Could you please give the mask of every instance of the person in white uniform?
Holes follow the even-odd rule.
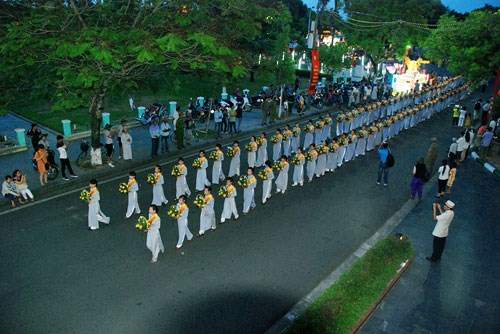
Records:
[[[325,175],[327,159],[327,154],[328,146],[326,146],[322,141],[319,146],[317,146],[318,157],[317,158],[315,172],[315,176],[318,178]]]
[[[259,140],[260,143],[258,148],[257,155],[256,167],[260,167],[263,166],[268,159],[267,144],[267,138],[266,133],[262,133]]]
[[[151,251],[152,255],[151,263],[156,263],[160,252],[164,253],[164,246],[160,234],[161,220],[158,214],[158,207],[152,204],[149,208],[149,218],[147,224],[148,224],[146,244],[147,248]]]
[[[122,144],[122,148],[123,154],[122,153],[123,160],[131,160],[132,158],[132,141],[133,143],[132,137],[129,132],[127,126],[123,126],[120,138]]]
[[[216,220],[214,208],[214,198],[212,194],[212,190],[210,186],[206,186],[204,189],[204,196],[205,206],[201,209],[200,218],[200,223],[199,236],[204,235],[205,232],[210,229],[215,230],[216,228]]]
[[[247,182],[248,186],[243,190],[243,211],[242,211],[244,215],[246,214],[252,209],[256,207],[255,201],[254,196],[255,198],[255,189],[257,184],[257,180],[255,176],[254,175],[254,168],[250,167],[247,170],[247,176],[246,174]]]
[[[240,160],[241,152],[238,141],[234,141],[232,147],[234,155],[232,157],[230,163],[230,167],[228,175],[230,177],[239,176],[240,174]]]
[[[97,186],[97,179],[91,179],[89,184],[90,190],[90,200],[88,204],[88,224],[89,230],[97,230],[99,227],[99,223],[109,224],[111,219],[103,213],[100,208],[100,195]]]
[[[255,136],[252,136],[248,145],[247,146],[247,158],[248,166],[253,168],[256,164],[256,159],[258,147]]]
[[[159,207],[163,204],[167,204],[168,202],[164,194],[163,186],[164,182],[164,179],[162,174],[161,167],[160,165],[156,165],[155,167],[154,174],[156,183],[153,186],[153,199],[151,204]]]
[[[217,159],[215,160],[214,161],[212,169],[212,184],[219,184],[219,182],[224,180],[225,178],[222,168],[222,162],[224,159],[224,153],[223,153],[221,144],[216,144],[215,152],[217,152]]]
[[[316,168],[316,162],[318,155],[317,151],[316,150],[316,146],[313,144],[311,144],[308,152],[309,158],[306,169],[307,169],[307,173],[308,181],[312,182]]]
[[[186,237],[188,241],[192,240],[193,235],[189,229],[188,225],[188,221],[189,209],[186,203],[186,195],[181,195],[178,200],[178,202],[176,206],[179,212],[179,215],[177,219],[178,227],[178,241],[176,246],[177,250],[181,248]]]
[[[287,124],[284,128],[283,133],[283,142],[282,140],[283,146],[283,155],[289,157],[291,153],[291,139],[293,135],[293,133],[288,125]]]
[[[305,158],[304,151],[300,148],[297,149],[296,158],[297,162],[294,166],[293,176],[292,178],[293,180],[292,187],[298,185],[303,186],[304,176],[304,170]]]
[[[178,158],[177,166],[182,174],[176,177],[176,198],[178,198],[182,195],[185,195],[189,197],[191,194],[186,178],[187,174],[187,168],[182,157]]]
[[[138,194],[139,187],[136,178],[136,174],[134,171],[130,171],[132,172],[129,172],[129,179],[127,184],[128,192],[128,205],[126,214],[126,218],[130,218],[134,212],[134,210],[136,214],[140,214],[141,211],[138,202]]]
[[[276,132],[273,137],[275,141],[274,143],[273,141],[273,161],[278,161],[281,155],[282,143],[282,141],[283,137],[280,129],[277,129]]]
[[[272,167],[272,162],[268,159],[265,163],[265,168],[264,170],[267,176],[267,180],[263,180],[263,182],[262,203],[264,204],[268,201],[267,200],[271,198],[272,184],[272,180],[274,179],[274,175]]]
[[[284,155],[280,158],[280,163],[282,168],[279,172],[275,182],[276,186],[276,193],[280,193],[280,192],[284,194],[287,189],[288,183],[288,175],[289,167],[288,158]]]
[[[300,146],[301,130],[301,129],[298,123],[293,127],[292,132],[293,134],[291,140],[291,150],[293,153],[297,152]]]
[[[232,217],[236,220],[239,218],[235,201],[235,197],[237,196],[237,192],[236,188],[233,183],[233,179],[229,176],[226,180],[226,188],[228,195],[224,200],[223,210],[220,222],[223,223],[228,219]]]
[[[197,191],[204,191],[205,186],[209,186],[210,184],[207,177],[208,160],[207,159],[204,150],[200,150],[198,158],[201,164],[201,167],[197,169],[196,180],[196,187],[195,187]]]
[[[305,127],[307,130],[304,139],[304,143],[303,147],[305,151],[306,150],[309,149],[310,145],[314,142],[314,125],[312,121],[313,120],[309,120]]]

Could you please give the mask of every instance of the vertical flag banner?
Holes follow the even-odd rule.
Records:
[[[315,94],[317,83],[318,85],[320,70],[320,65],[319,52],[316,48],[311,51],[311,74],[310,85],[308,90],[308,94],[311,95]]]

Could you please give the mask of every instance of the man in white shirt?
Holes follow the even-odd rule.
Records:
[[[467,142],[465,138],[465,131],[462,131],[461,134],[460,138],[458,138],[457,143],[457,157],[459,161],[462,161],[462,155],[468,147]]]
[[[455,160],[457,157],[457,149],[458,147],[457,140],[456,138],[452,138],[452,143],[450,146],[448,154],[448,159],[449,157],[450,161],[455,161]]]
[[[66,175],[66,170],[67,168],[70,174],[70,177],[76,178],[78,176],[74,174],[67,152],[67,147],[64,141],[64,137],[58,134],[57,139],[57,143],[56,145],[59,156],[61,167],[61,172],[63,180],[64,180],[68,181],[69,179]]]
[[[220,138],[221,133],[222,129],[223,115],[222,111],[220,108],[216,108],[214,112],[213,110],[214,116],[215,128],[217,132],[217,138]]]
[[[446,200],[444,207],[444,211],[441,207],[438,202],[433,204],[433,219],[437,221],[434,229],[432,233],[433,237],[433,252],[431,256],[426,258],[428,261],[433,262],[439,261],[443,252],[448,234],[449,227],[454,217],[454,211],[455,203],[450,200]]]
[[[164,153],[169,151],[168,143],[168,139],[171,133],[171,127],[169,123],[168,124],[168,119],[167,117],[163,117],[160,126],[161,149],[162,153]]]

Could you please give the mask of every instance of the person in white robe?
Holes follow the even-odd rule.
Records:
[[[389,138],[389,134],[390,130],[389,125],[385,125],[382,130],[382,142],[385,141],[387,141]]]
[[[216,218],[214,208],[214,198],[212,194],[211,186],[206,186],[204,189],[204,196],[205,206],[201,209],[200,218],[200,223],[199,236],[204,235],[205,232],[210,229],[215,230],[216,228]]]
[[[260,137],[258,142],[260,143],[258,149],[257,154],[256,167],[260,167],[265,165],[265,163],[268,159],[267,144],[267,137],[265,133],[262,133]]]
[[[147,248],[151,251],[152,255],[151,263],[156,263],[160,252],[164,253],[164,246],[160,234],[161,220],[158,214],[158,206],[152,205],[149,209],[149,214],[147,234],[146,243]]]
[[[375,129],[375,127],[373,124],[369,129],[369,133],[368,135],[366,147],[366,151],[370,151],[374,149],[375,147],[375,138],[378,132],[376,132],[372,129]]]
[[[317,146],[316,150],[318,153],[315,170],[315,176],[318,178],[325,175],[326,170],[327,154],[328,147],[327,147],[322,141],[319,146]]]
[[[295,158],[296,157],[297,162],[294,166],[293,177],[292,176],[293,181],[292,186],[296,186],[298,185],[303,186],[304,178],[304,171],[305,157],[304,152],[300,147],[297,151]]]
[[[314,125],[312,121],[313,120],[309,120],[304,130],[305,133],[303,149],[305,150],[309,149],[310,145],[314,142]]]
[[[256,164],[256,158],[258,147],[255,136],[251,136],[249,144],[248,143],[246,147],[247,149],[247,158],[248,166],[254,168]]]
[[[95,179],[91,179],[89,184],[90,190],[89,189],[90,195],[90,200],[88,204],[88,226],[90,230],[97,230],[99,227],[99,223],[109,224],[111,219],[103,213],[100,208],[100,196],[99,192],[97,188],[97,182]]]
[[[254,209],[256,207],[255,200],[255,189],[257,184],[257,180],[255,176],[254,175],[254,170],[251,166],[247,170],[247,176],[246,174],[247,182],[248,186],[243,190],[243,209],[242,211],[244,215],[248,213],[250,209]]]
[[[138,194],[139,187],[136,178],[136,174],[134,171],[130,171],[132,172],[129,172],[129,179],[127,184],[128,192],[127,197],[128,195],[128,205],[126,214],[126,218],[130,218],[134,212],[134,210],[136,214],[140,214],[141,211],[138,202]]]
[[[357,142],[355,150],[355,157],[362,156],[366,155],[365,154],[367,137],[366,139],[365,134],[367,134],[367,130],[364,127],[360,130],[364,132],[363,134],[358,134]]]
[[[231,157],[230,166],[230,167],[228,175],[230,177],[239,176],[240,174],[240,160],[241,152],[238,141],[234,141],[232,147],[233,153],[235,154]]]
[[[282,169],[279,171],[278,176],[275,181],[276,187],[276,193],[280,193],[280,192],[284,194],[287,189],[288,183],[288,177],[289,167],[288,158],[284,155],[283,155],[280,160],[280,164]]]
[[[330,115],[328,114],[327,114],[324,121],[324,125],[322,135],[323,142],[324,141],[331,138],[331,133],[332,119]]]
[[[283,146],[283,155],[287,156],[288,158],[291,154],[291,139],[293,135],[293,134],[288,125],[286,125],[282,133],[283,137],[283,142],[282,140]]]
[[[355,150],[357,141],[357,137],[354,132],[353,130],[349,136],[349,144],[347,145],[346,152],[344,158],[344,162],[348,162],[352,160],[354,157]]]
[[[301,129],[298,123],[293,127],[292,131],[293,133],[291,140],[291,149],[293,153],[297,152],[300,146],[301,136]]]
[[[186,195],[181,195],[178,200],[178,202],[176,206],[178,211],[179,211],[179,215],[177,219],[178,229],[178,241],[176,246],[177,250],[181,248],[185,239],[189,241],[193,239],[193,235],[189,229],[188,225],[188,221],[189,209],[186,203]]]
[[[124,126],[122,129],[122,132],[120,136],[120,141],[121,139],[123,153],[122,156],[124,160],[131,160],[132,158],[132,141],[133,143],[132,137],[128,131],[128,127]]]
[[[315,126],[314,135],[314,143],[317,147],[323,140],[323,132],[324,122],[322,118],[320,120],[316,122]]]
[[[274,175],[272,167],[272,162],[268,159],[265,164],[265,168],[264,170],[267,176],[267,179],[262,181],[263,187],[262,198],[262,202],[264,205],[267,201],[267,200],[271,198],[272,186],[272,180],[274,179]]]
[[[374,148],[378,147],[382,142],[383,131],[382,124],[383,123],[377,123],[377,126],[378,130],[375,135],[374,142]]]
[[[187,173],[187,168],[184,162],[183,158],[179,158],[177,163],[177,167],[178,167],[181,173],[182,174],[176,177],[176,198],[178,198],[182,195],[190,196],[191,194],[186,178],[188,171]]]
[[[328,145],[329,150],[327,154],[326,171],[330,172],[334,172],[337,167],[338,156],[339,152],[339,146],[336,140],[335,139],[330,143]]]
[[[337,166],[340,167],[342,166],[347,149],[348,141],[347,137],[344,133],[339,139],[338,141],[339,145],[338,154]]]
[[[205,151],[201,150],[197,159],[201,162],[201,167],[197,169],[196,180],[196,185],[195,189],[198,191],[203,191],[205,187],[206,186],[210,186],[210,182],[209,182],[207,177],[208,159],[206,158]]]
[[[308,182],[312,182],[316,168],[316,163],[318,155],[317,151],[316,150],[316,146],[313,144],[311,144],[309,150],[307,154],[307,166],[306,168],[307,172]]]
[[[273,161],[275,161],[279,160],[280,156],[281,156],[282,142],[283,137],[280,129],[277,129],[275,134],[273,135],[271,140],[273,144]]]
[[[168,202],[164,194],[163,183],[164,185],[164,178],[162,174],[161,167],[160,165],[156,165],[154,174],[155,178],[155,182],[153,186],[153,199],[151,204],[159,207],[163,204],[167,204]]]
[[[225,178],[222,168],[222,162],[224,159],[224,154],[222,150],[222,146],[220,144],[216,144],[215,152],[217,152],[217,159],[215,160],[214,161],[212,169],[212,184],[219,184],[219,182],[224,180]]]
[[[239,218],[235,201],[235,197],[237,196],[237,192],[236,188],[233,183],[233,179],[229,176],[226,180],[226,185],[225,185],[228,195],[224,200],[223,209],[220,222],[223,223],[228,219],[232,217],[236,220]]]

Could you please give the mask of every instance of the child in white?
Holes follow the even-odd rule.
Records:
[[[274,178],[271,161],[270,163],[269,159],[266,163],[265,171],[267,176],[267,179],[263,181],[262,203],[265,204],[267,200],[271,198],[272,185],[272,181]]]
[[[241,153],[238,141],[235,141],[232,147],[234,154],[231,159],[230,164],[230,168],[228,176],[231,177],[240,175],[240,157]]]
[[[222,162],[224,159],[224,154],[222,151],[222,147],[219,143],[218,145],[217,143],[215,152],[217,152],[217,160],[214,160],[212,172],[212,184],[219,184],[219,182],[225,179],[224,172],[223,174],[222,167]]]

